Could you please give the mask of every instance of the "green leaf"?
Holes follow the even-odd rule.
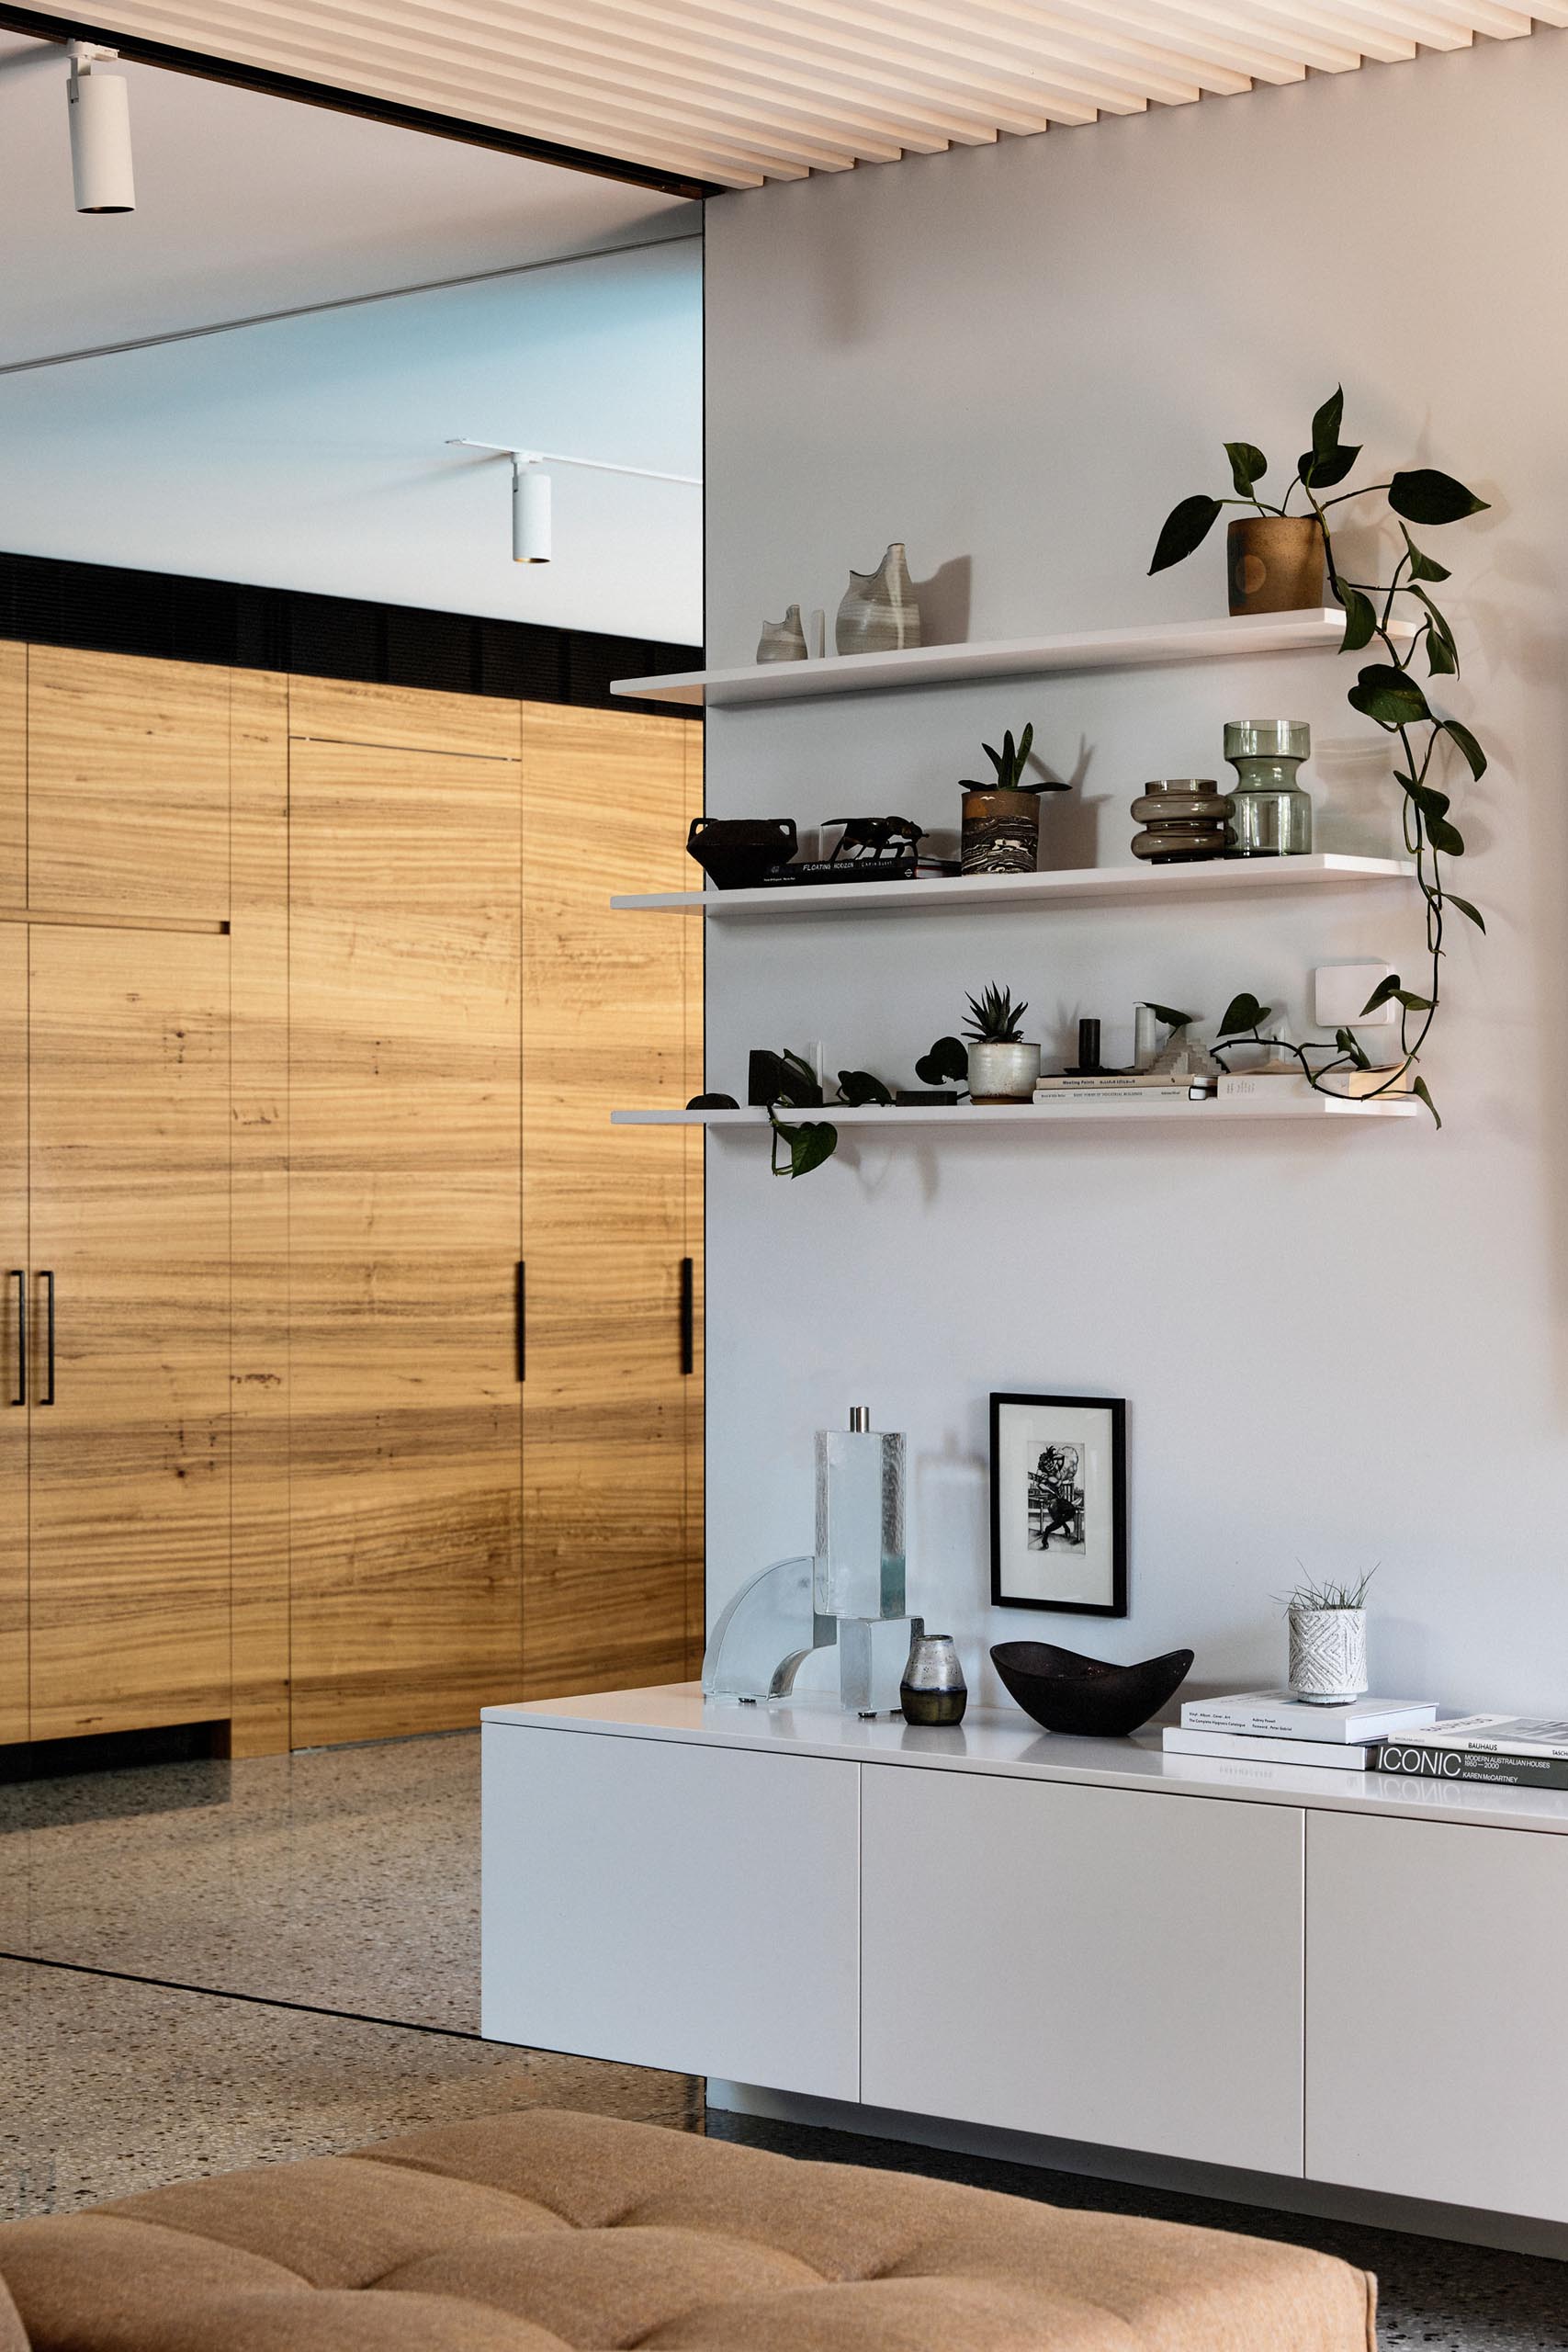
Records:
[[[1484,933],[1486,926],[1481,913],[1472,902],[1454,894],[1444,892],[1444,904],[1455,907]]]
[[[1486,755],[1473,734],[1457,720],[1448,719],[1437,722],[1461,751],[1470,767],[1472,778],[1479,780],[1485,771],[1487,764]]]
[[[1337,589],[1346,614],[1346,627],[1339,651],[1346,652],[1359,650],[1371,641],[1376,628],[1376,613],[1371,602],[1364,594],[1344,582],[1338,582]]]
[[[1197,495],[1181,501],[1171,512],[1161,529],[1149,571],[1151,575],[1186,559],[1201,542],[1221,513],[1221,503],[1208,496]]]
[[[1489,503],[1480,499],[1450,475],[1433,469],[1416,469],[1394,473],[1388,491],[1390,505],[1396,514],[1411,522],[1429,526],[1443,526],[1488,509]]]
[[[1419,723],[1432,717],[1420,684],[1395,665],[1371,665],[1360,670],[1357,686],[1349,691],[1348,698],[1352,707],[1387,727]]]
[[[1430,623],[1427,629],[1425,642],[1428,663],[1428,675],[1454,674],[1459,666],[1455,651],[1451,644],[1438,634]]]
[[[1443,1123],[1423,1077],[1418,1077],[1413,1082],[1412,1091],[1426,1105],[1432,1116],[1436,1126],[1440,1130]]]
[[[1315,489],[1336,488],[1347,476],[1361,454],[1361,445],[1338,446],[1320,456],[1313,452],[1304,453],[1298,460],[1298,474],[1303,482]]]
[[[1446,855],[1459,857],[1465,854],[1464,839],[1459,830],[1446,820],[1429,820],[1427,826],[1427,837],[1434,849]]]
[[[1270,1016],[1273,1007],[1260,1004],[1254,995],[1243,991],[1233,999],[1222,1019],[1218,1033],[1219,1036],[1225,1037],[1246,1031],[1257,1029]]]
[[[1401,984],[1399,974],[1391,974],[1379,983],[1364,1007],[1361,1018],[1365,1019],[1398,995]]]
[[[939,1087],[964,1082],[967,1079],[968,1060],[966,1048],[959,1038],[950,1035],[938,1039],[931,1047],[916,1064],[916,1076],[925,1086]]]
[[[775,1121],[774,1132],[785,1141],[790,1156],[789,1174],[792,1180],[812,1171],[833,1155],[839,1141],[838,1130],[830,1123],[811,1121],[794,1127]]]
[[[1340,1027],[1336,1034],[1336,1043],[1340,1051],[1349,1057],[1357,1069],[1366,1069],[1371,1067],[1370,1057],[1348,1028]]]
[[[770,1102],[797,1108],[819,1105],[823,1099],[820,1086],[811,1067],[798,1055],[786,1052],[783,1054],[758,1054],[758,1074],[767,1086]]]
[[[890,1089],[872,1073],[862,1070],[840,1070],[838,1074],[840,1098],[845,1104],[854,1106],[890,1104],[893,1099]]]
[[[1343,389],[1340,385],[1314,413],[1312,427],[1313,456],[1315,461],[1326,458],[1337,448],[1343,416],[1344,400]]]
[[[1433,1001],[1414,991],[1396,987],[1393,993],[1397,1001],[1407,1011],[1428,1011],[1433,1009]]]
[[[1230,461],[1234,486],[1242,498],[1251,497],[1255,483],[1265,476],[1268,470],[1268,462],[1263,453],[1253,445],[1240,441],[1224,443],[1224,447]]]
[[[1401,527],[1410,562],[1410,577],[1412,582],[1428,581],[1436,583],[1448,580],[1451,575],[1447,569],[1427,556],[1416,546],[1407,528],[1402,523]]]
[[[1016,763],[1018,775],[1021,776],[1032,747],[1034,733],[1032,722],[1028,722],[1019,741]]]
[[[1416,596],[1428,616],[1427,650],[1432,673],[1458,673],[1460,666],[1458,649],[1450,625],[1431,598],[1421,587],[1413,585],[1410,592]],[[1441,653],[1435,652],[1432,641],[1435,633]]]
[[[1153,1012],[1158,1021],[1174,1032],[1178,1032],[1201,1016],[1196,1014],[1185,1012],[1148,1001],[1144,1001],[1146,1008]]]

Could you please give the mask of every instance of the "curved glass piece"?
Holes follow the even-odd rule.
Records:
[[[836,1645],[838,1629],[834,1618],[818,1616],[814,1606],[814,1559],[804,1556],[778,1561],[758,1573],[736,1593],[715,1623],[705,1657],[702,1683],[705,1697],[760,1702],[789,1695],[800,1665],[814,1650]]]

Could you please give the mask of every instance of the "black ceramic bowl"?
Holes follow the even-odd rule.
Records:
[[[989,1652],[1003,1683],[1019,1706],[1046,1729],[1060,1734],[1111,1737],[1127,1736],[1148,1721],[1177,1690],[1191,1668],[1195,1654],[1184,1648],[1133,1665],[1117,1666],[1044,1643],[1020,1641],[995,1645]]]

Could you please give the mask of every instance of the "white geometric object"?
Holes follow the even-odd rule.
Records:
[[[1392,1000],[1369,1014],[1363,1009],[1377,988],[1392,975],[1392,967],[1383,962],[1325,965],[1314,969],[1314,1021],[1319,1027],[1379,1027],[1394,1023],[1399,1009]]]
[[[1366,1611],[1347,1609],[1308,1610],[1292,1608],[1289,1611],[1290,1689],[1306,1704],[1341,1705],[1359,1696],[1368,1690]]]

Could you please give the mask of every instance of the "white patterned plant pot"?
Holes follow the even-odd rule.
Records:
[[[1342,1704],[1362,1695],[1368,1688],[1366,1613],[1364,1610],[1292,1610],[1289,1611],[1290,1686],[1293,1696],[1308,1704]]]

